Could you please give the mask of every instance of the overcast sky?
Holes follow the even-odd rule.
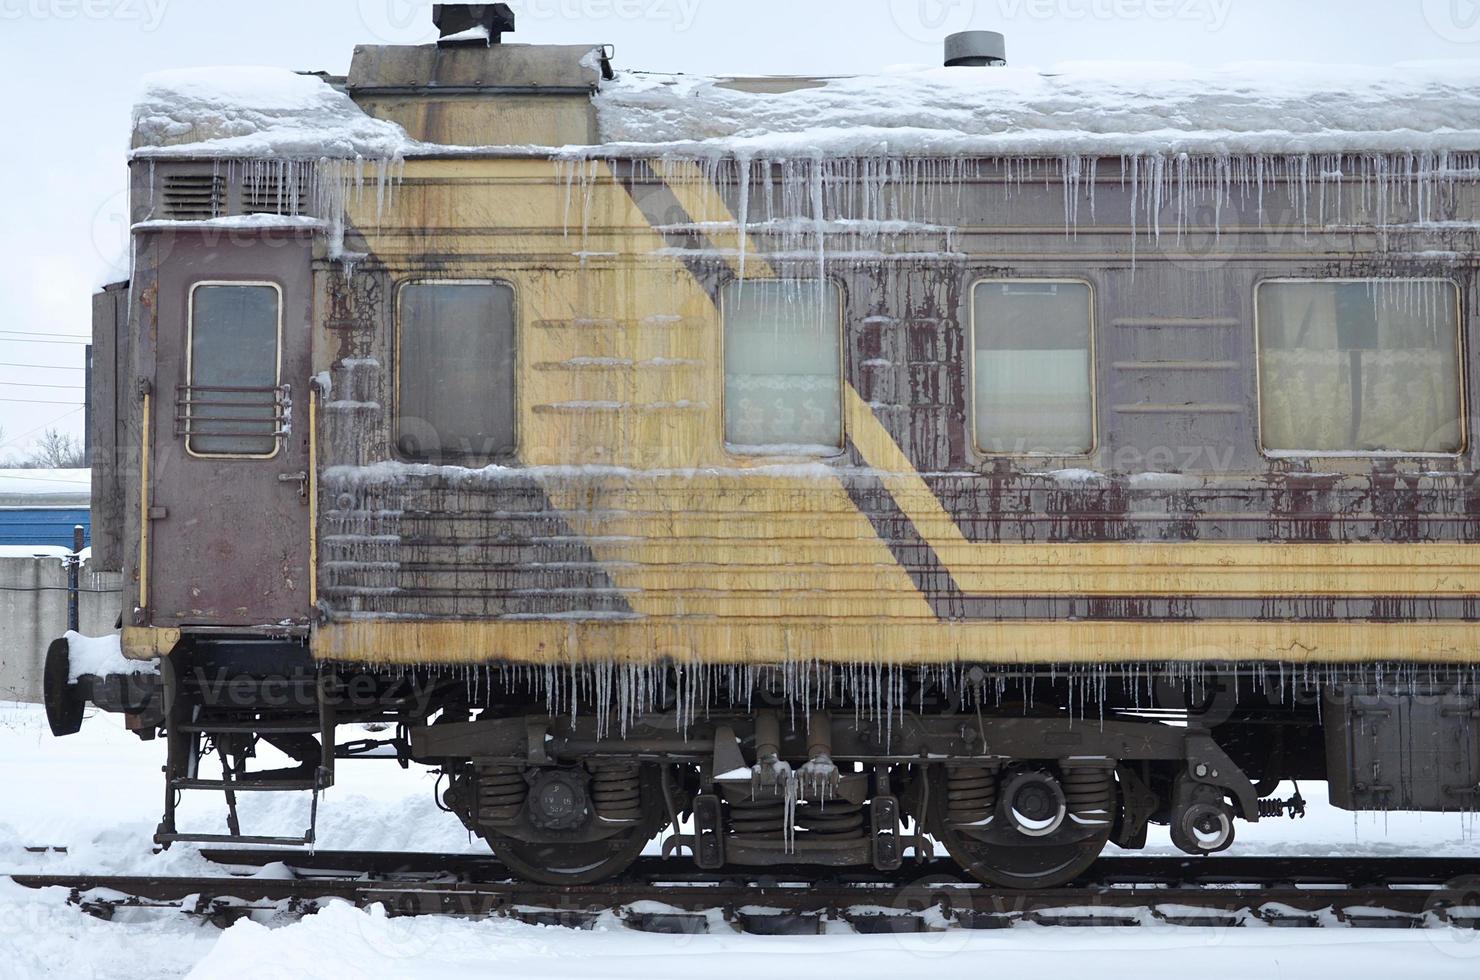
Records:
[[[76,339],[89,333],[90,294],[99,284],[127,273],[110,266],[123,251],[127,144],[130,101],[140,75],[162,68],[250,64],[345,72],[356,43],[422,43],[432,39],[429,4],[403,0],[255,0],[231,5],[203,0],[0,0],[0,114],[9,144],[0,155],[0,185],[7,195],[0,217],[0,425],[0,457],[26,448],[48,425],[81,435],[82,347],[70,343],[25,343],[15,332]],[[618,67],[702,73],[862,74],[900,63],[935,64],[944,34],[967,28],[997,29],[1008,35],[1009,57],[1016,66],[1048,68],[1067,60],[1183,61],[1201,65],[1253,60],[1285,60],[1382,65],[1406,60],[1480,57],[1480,0],[521,0],[517,41],[615,44]]]

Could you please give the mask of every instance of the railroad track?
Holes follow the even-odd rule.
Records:
[[[622,880],[601,885],[562,888],[512,881],[496,859],[472,856],[215,850],[203,852],[223,873],[203,878],[15,875],[13,881],[29,888],[65,887],[70,901],[91,914],[110,919],[123,910],[170,909],[225,924],[253,914],[310,915],[331,901],[386,908],[394,915],[507,916],[538,924],[588,928],[606,917],[649,932],[690,933],[730,930],[767,934],[814,934],[838,922],[864,933],[1007,928],[1019,925],[1129,927],[1157,924],[1196,927],[1480,928],[1480,860],[1425,859],[1107,858],[1074,886],[1026,893],[978,885],[947,860],[911,866],[898,873],[818,873],[816,869],[774,868],[758,872],[702,872],[683,860],[644,859]]]

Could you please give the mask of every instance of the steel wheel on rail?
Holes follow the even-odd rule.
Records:
[[[486,771],[481,777],[479,805],[471,823],[501,861],[520,879],[556,886],[581,886],[607,881],[627,870],[669,822],[658,767],[608,763],[565,769]]]
[[[1099,857],[1111,837],[1117,801],[1113,770],[1102,765],[1069,768],[1047,763],[1016,763],[999,769],[978,766],[934,767],[930,779],[932,810],[929,819],[931,833],[966,872],[988,885],[1023,890],[1051,888],[1067,884],[1082,876]]]
[[[519,879],[555,886],[579,886],[597,884],[618,876],[630,868],[650,841],[661,831],[661,826],[649,825],[603,841],[578,843],[531,842],[486,835],[485,839],[497,857]]]

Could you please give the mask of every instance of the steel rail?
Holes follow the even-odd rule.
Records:
[[[1422,886],[1473,878],[1480,882],[1480,859],[1410,857],[1390,858],[1226,857],[1133,857],[1103,858],[1075,883],[1076,887],[1136,885],[1217,886],[1240,884],[1348,885],[1353,887]],[[496,883],[513,877],[494,855],[455,855],[419,852],[359,852],[217,848],[202,850],[201,857],[222,867],[257,868],[280,863],[301,876],[371,876],[448,875],[465,882]],[[929,875],[957,876],[965,884],[973,881],[955,862],[943,857],[920,863],[909,861],[898,871],[882,872],[870,869],[831,869],[797,864],[760,868],[701,871],[685,858],[643,857],[623,877],[628,882],[723,883],[792,879],[799,881],[889,884],[907,884]]]
[[[1004,928],[1024,923],[1059,926],[1136,926],[1152,923],[1199,927],[1286,926],[1385,928],[1446,927],[1480,928],[1480,861],[1433,859],[1109,859],[1073,887],[1027,892],[993,888],[973,882],[948,862],[932,862],[897,875],[832,873],[780,868],[718,873],[698,872],[681,860],[645,859],[623,880],[594,886],[558,887],[506,880],[458,880],[467,877],[496,878],[501,867],[491,859],[409,854],[376,855],[327,853],[291,855],[270,851],[214,851],[210,857],[226,866],[257,868],[281,862],[298,877],[274,878],[226,875],[205,877],[15,875],[12,880],[26,888],[67,888],[70,902],[104,919],[127,907],[179,910],[225,923],[255,912],[306,915],[337,899],[363,908],[381,904],[394,915],[508,916],[543,924],[591,926],[601,914],[615,915],[633,928],[657,932],[703,932],[721,929],[766,933],[813,933],[826,921],[848,922],[859,932],[911,932],[942,928]]]

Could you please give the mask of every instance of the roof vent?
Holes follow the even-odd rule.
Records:
[[[512,33],[515,29],[515,14],[506,2],[493,4],[433,4],[433,20],[439,31],[438,47],[485,47],[501,43],[503,33]]]
[[[1007,65],[1005,36],[1000,33],[988,31],[968,31],[950,35],[945,41],[945,67],[997,67]]]
[[[244,214],[264,214],[298,216],[308,213],[306,182],[296,173],[280,173],[251,174],[243,183],[241,190],[241,207]]]
[[[222,216],[225,211],[225,181],[221,175],[206,173],[194,174],[172,174],[165,177],[163,196],[164,212],[169,220],[208,220]]]

